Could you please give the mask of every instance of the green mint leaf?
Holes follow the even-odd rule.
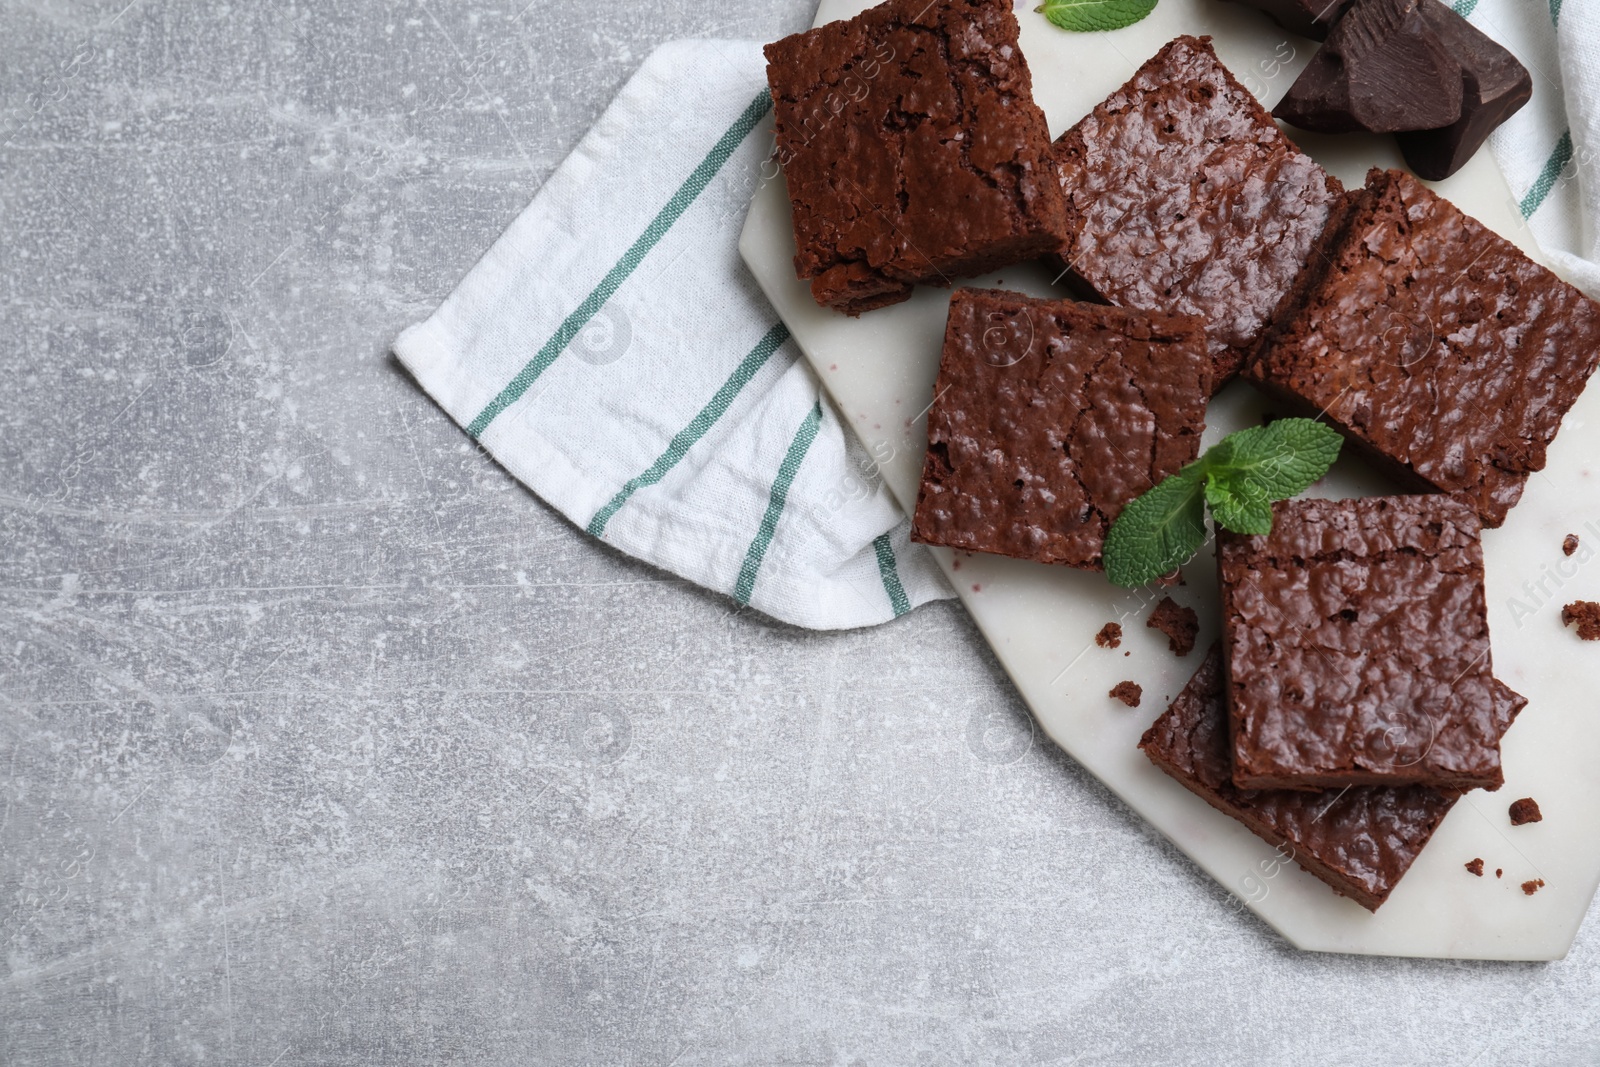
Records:
[[[1156,5],[1157,0],[1046,0],[1034,10],[1043,14],[1054,25],[1065,30],[1083,32],[1114,30],[1137,23],[1149,15]]]
[[[1169,477],[1128,504],[1113,523],[1107,535],[1103,550],[1103,561],[1108,579],[1116,585],[1129,588],[1138,586],[1169,573],[1193,557],[1206,539],[1204,515],[1205,479],[1197,464],[1192,465]]]
[[[1267,535],[1272,529],[1272,502],[1293,497],[1324,475],[1338,456],[1343,439],[1337,432],[1313,420],[1297,418],[1239,431],[1223,439],[1197,460],[1129,503],[1109,529],[1101,556],[1108,579],[1118,586],[1133,587],[1167,574],[1193,557],[1205,540],[1204,512],[1207,504],[1220,527],[1247,535]]]
[[[1271,501],[1292,498],[1325,474],[1339,454],[1342,439],[1336,431],[1310,418],[1278,419],[1268,426],[1250,428],[1230,435],[1207,451],[1201,462],[1209,482],[1218,483],[1234,496]]]
[[[1205,484],[1205,498],[1218,525],[1240,534],[1264,535],[1270,533],[1272,526],[1272,499],[1254,492],[1235,492],[1233,487],[1208,475]]]

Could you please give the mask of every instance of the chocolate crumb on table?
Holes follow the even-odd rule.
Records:
[[[1121,681],[1110,692],[1110,696],[1131,708],[1136,708],[1140,705],[1142,698],[1142,687],[1130,681]]]
[[[1482,858],[1475,858],[1464,865],[1466,870],[1472,874],[1481,878],[1484,873],[1484,862]]]
[[[1515,800],[1509,807],[1509,817],[1513,826],[1517,826],[1542,821],[1542,814],[1536,801],[1532,797]]]
[[[1120,647],[1122,632],[1121,624],[1114,622],[1109,622],[1095,635],[1095,642],[1098,647],[1114,649]]]
[[[1561,615],[1563,626],[1577,625],[1578,638],[1587,641],[1600,640],[1600,603],[1589,601],[1576,601],[1563,607]]]
[[[1147,628],[1157,629],[1168,637],[1170,650],[1180,657],[1186,656],[1194,647],[1199,627],[1197,615],[1193,609],[1180,605],[1170,597],[1165,597],[1156,607],[1147,621]]]
[[[1497,879],[1502,878],[1503,874],[1503,869],[1497,868],[1495,871],[1495,876]]]
[[[1574,534],[1567,534],[1563,542],[1562,547],[1564,555],[1571,557],[1577,550],[1580,543],[1578,536]]]
[[[1532,896],[1541,888],[1546,884],[1543,879],[1534,879],[1521,883],[1521,888],[1525,895]]]

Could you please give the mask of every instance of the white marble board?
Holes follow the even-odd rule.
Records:
[[[1118,591],[1100,576],[995,557],[936,551],[957,591],[1048,735],[1249,907],[1300,949],[1403,956],[1544,960],[1564,956],[1600,880],[1600,652],[1561,628],[1560,605],[1578,597],[1600,599],[1600,501],[1591,472],[1600,453],[1600,389],[1591,388],[1569,416],[1542,475],[1535,477],[1505,526],[1484,536],[1495,673],[1531,700],[1503,747],[1506,785],[1500,793],[1470,793],[1450,814],[1407,877],[1376,916],[1340,897],[1155,769],[1134,747],[1141,733],[1182,687],[1216,633],[1214,564],[1209,545],[1185,571],[1186,585],[1170,592],[1199,611],[1203,626],[1197,651],[1179,660],[1142,620],[1157,593]],[[852,319],[819,309],[794,274],[788,203],[780,178],[757,191],[741,240],[742,254],[847,421],[865,443],[902,507],[914,503],[949,292],[923,288],[907,303]],[[1213,0],[1162,0],[1148,20],[1112,33],[1072,34],[1054,28],[1026,2],[1017,11],[1038,99],[1055,135],[1074,123],[1179,33],[1212,34],[1222,60],[1270,106],[1286,89],[1315,48],[1246,9]],[[1487,151],[1438,189],[1472,214],[1538,257],[1509,189]],[[1348,184],[1359,184],[1369,166],[1401,164],[1393,145],[1378,138],[1296,136],[1297,141]],[[1209,410],[1207,443],[1257,419],[1267,404],[1238,383],[1221,393]],[[1386,491],[1382,479],[1344,459],[1312,492],[1339,497]],[[1016,267],[970,282],[1050,295],[1052,279],[1039,267]],[[1513,829],[1505,811],[1510,800],[1529,794],[1541,803],[1544,821]],[[850,16],[870,5],[859,0],[821,0],[817,24]],[[1144,705],[1131,711],[1106,695],[1124,678],[1144,687]],[[1121,619],[1126,633],[1121,650],[1099,649],[1091,639],[1105,622]],[[1569,531],[1583,537],[1584,549],[1568,560],[1559,547]],[[1488,875],[1476,879],[1462,868],[1474,856],[1485,859]],[[1524,896],[1519,883],[1539,877],[1547,884],[1536,896]]]

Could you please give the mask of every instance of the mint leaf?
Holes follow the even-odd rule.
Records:
[[[1301,492],[1326,473],[1340,451],[1342,439],[1336,431],[1310,418],[1278,419],[1268,426],[1250,428],[1230,435],[1207,452],[1202,462],[1209,479],[1227,487],[1234,495],[1247,495],[1274,500],[1291,498]]]
[[[1135,587],[1169,573],[1190,559],[1205,541],[1204,502],[1204,479],[1197,463],[1169,477],[1128,504],[1113,523],[1107,535],[1103,550],[1103,561],[1108,579],[1118,586]]]
[[[1045,15],[1052,24],[1065,30],[1082,32],[1115,30],[1141,21],[1155,8],[1157,0],[1046,0],[1034,10]]]
[[[1129,503],[1109,529],[1101,556],[1108,579],[1118,586],[1131,587],[1148,582],[1187,562],[1205,541],[1204,515],[1207,504],[1220,527],[1247,535],[1266,535],[1272,530],[1272,502],[1297,495],[1327,472],[1337,457],[1343,440],[1337,432],[1311,419],[1280,419],[1268,426],[1251,428],[1229,435],[1195,461]]]
[[[1233,488],[1208,476],[1205,483],[1205,497],[1214,518],[1220,526],[1237,533],[1259,535],[1270,533],[1272,525],[1272,499],[1257,494],[1234,492]]]

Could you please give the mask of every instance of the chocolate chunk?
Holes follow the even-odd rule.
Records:
[[[1294,33],[1316,40],[1324,40],[1333,26],[1350,6],[1353,0],[1236,0],[1240,5],[1257,9],[1265,13],[1281,26]]]
[[[1463,82],[1462,113],[1455,123],[1440,129],[1400,134],[1398,141],[1409,167],[1420,177],[1430,180],[1442,180],[1457,172],[1475,154],[1491,133],[1532,99],[1531,75],[1513,54],[1470,24],[1465,18],[1437,0],[1424,0],[1423,11],[1442,41],[1461,65]]]
[[[1169,648],[1179,657],[1186,656],[1194,647],[1199,627],[1197,616],[1193,609],[1179,605],[1171,597],[1165,597],[1156,607],[1147,622],[1147,628],[1157,629],[1169,638]]]
[[[1534,879],[1521,883],[1521,889],[1526,895],[1531,896],[1535,894],[1540,888],[1544,887],[1545,883],[1543,879]]]
[[[1509,814],[1512,825],[1517,826],[1542,821],[1542,814],[1536,801],[1532,797],[1520,799],[1512,803],[1509,808]]]
[[[1588,601],[1576,601],[1563,607],[1562,612],[1562,620],[1563,626],[1577,625],[1579,638],[1586,641],[1600,640],[1600,603]]]
[[[1120,701],[1131,708],[1136,708],[1140,705],[1142,698],[1142,687],[1130,681],[1121,681],[1108,693],[1112,698]]]
[[[1120,624],[1115,622],[1108,622],[1095,636],[1096,645],[1103,648],[1110,648],[1114,649],[1120,646],[1122,634],[1122,628]]]
[[[1329,34],[1327,40],[1273,111],[1273,115],[1305,130],[1326,133],[1366,132],[1383,133],[1440,129],[1454,125],[1463,115],[1463,70],[1424,5],[1438,0],[1357,0]]]
[[[1465,864],[1465,869],[1474,875],[1481,878],[1484,872],[1484,861],[1480,858],[1475,858]]]

